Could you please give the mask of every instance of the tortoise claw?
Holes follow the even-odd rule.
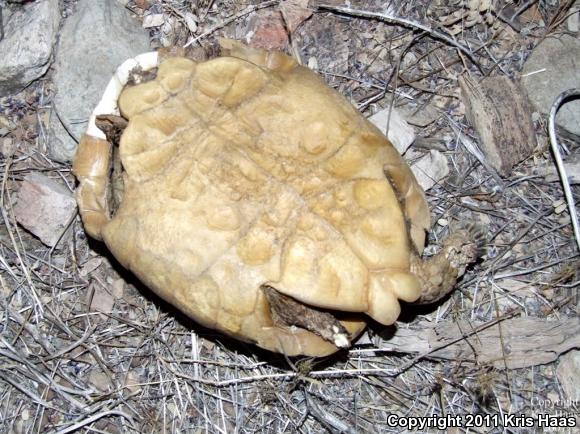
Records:
[[[481,257],[484,251],[483,247],[486,241],[485,232],[479,225],[471,224],[465,228],[457,231],[452,234],[444,241],[442,250],[436,255],[427,259],[423,260],[416,255],[411,255],[411,271],[420,279],[422,286],[422,293],[416,304],[429,304],[437,301],[446,296],[453,288],[459,277],[463,275],[467,267]]]

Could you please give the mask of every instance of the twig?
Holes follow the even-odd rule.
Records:
[[[213,33],[217,30],[224,27],[232,22],[236,21],[240,18],[258,10],[276,5],[280,2],[277,0],[271,0],[257,5],[249,6],[240,12],[230,17],[214,26],[195,38],[186,43],[183,48],[185,48],[200,40],[205,38]]]
[[[578,248],[580,251],[580,228],[577,214],[575,206],[575,202],[565,168],[558,145],[555,127],[555,118],[558,111],[563,104],[569,99],[580,96],[580,89],[570,89],[560,94],[553,103],[549,116],[549,128],[548,126],[550,142],[557,168],[563,187],[569,211],[575,237]]]
[[[469,153],[473,155],[486,169],[489,172],[496,183],[496,193],[503,191],[505,187],[502,179],[495,168],[488,162],[483,153],[477,145],[476,143],[475,143],[459,130],[459,128],[454,125],[454,121],[449,117],[448,117],[451,127],[457,136],[458,141],[460,141]]]
[[[336,416],[330,413],[325,411],[310,397],[309,393],[305,391],[304,394],[309,410],[313,417],[323,424],[331,427],[338,432],[342,433],[351,434],[357,434],[357,430],[356,430],[337,418]]]
[[[22,393],[29,397],[32,401],[40,405],[47,407],[52,408],[51,405],[36,394],[30,390],[26,388],[16,380],[15,376],[11,373],[10,375],[4,375],[4,371],[0,369],[0,379],[7,383],[11,385]]]
[[[36,316],[42,316],[44,311],[42,303],[38,295],[26,262],[22,257],[15,238],[12,232],[10,223],[4,198],[5,192],[7,195],[6,184],[11,164],[10,158],[8,160],[2,181],[0,192],[0,213],[3,219],[15,252],[21,266],[22,271],[29,285],[29,291],[34,302],[34,308]]]
[[[409,28],[421,30],[428,33],[434,37],[440,39],[456,48],[465,54],[481,72],[482,70],[480,65],[475,59],[472,51],[458,42],[450,35],[434,29],[427,25],[408,19],[399,17],[386,13],[382,13],[360,10],[344,7],[329,5],[319,5],[317,9],[326,10],[337,13],[367,18],[376,19],[387,22],[398,24]],[[477,47],[474,51],[478,51]]]
[[[526,275],[544,269],[552,267],[564,262],[573,261],[580,256],[580,254],[576,254],[569,257],[564,258],[548,263],[543,264],[536,267],[531,268],[527,268],[523,270],[519,271],[504,273],[505,274],[494,275],[494,279],[502,279],[509,278],[517,276]]]
[[[121,411],[115,410],[105,411],[96,414],[72,425],[68,427],[55,432],[55,434],[64,434],[69,433],[75,431],[104,417],[111,416],[119,416],[124,418],[128,420],[132,426],[132,429],[138,431],[135,426],[133,419],[127,414]]]

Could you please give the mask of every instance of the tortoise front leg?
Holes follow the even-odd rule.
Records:
[[[76,191],[76,196],[80,214],[86,231],[90,236],[98,240],[102,240],[101,231],[102,227],[110,220],[108,201],[110,164],[112,151],[112,145],[105,139],[85,134],[81,138],[73,165],[73,172],[79,181],[79,185]]]
[[[98,127],[96,121],[97,116],[104,115],[119,115],[117,99],[129,79],[131,72],[136,69],[147,71],[157,66],[158,57],[156,52],[142,54],[126,61],[118,68],[108,84],[100,101],[90,117],[87,132],[81,138],[73,164],[73,174],[77,177],[79,184],[76,194],[80,214],[87,233],[92,237],[98,240],[102,240],[101,230],[110,219],[109,198],[109,182],[112,152],[112,146]]]

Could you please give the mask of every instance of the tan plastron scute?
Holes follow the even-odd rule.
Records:
[[[118,260],[156,293],[200,323],[266,349],[292,355],[324,356],[349,345],[365,326],[369,317],[383,324],[393,324],[400,312],[399,300],[414,302],[422,295],[421,255],[430,220],[424,194],[404,161],[384,136],[360,115],[350,103],[322,81],[320,77],[282,53],[252,49],[234,41],[223,40],[223,56],[199,63],[178,56],[162,61],[153,80],[124,88],[110,114],[123,116],[129,122],[120,139],[119,152],[123,169],[123,199],[112,216],[106,204],[110,150],[103,138],[93,138],[90,133],[83,139],[74,167],[80,182],[78,197],[82,216],[89,235],[103,240]]]

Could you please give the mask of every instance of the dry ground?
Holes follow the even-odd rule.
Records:
[[[388,415],[417,416],[469,414],[496,415],[541,412],[541,403],[567,399],[556,375],[557,361],[528,368],[506,369],[499,364],[473,357],[441,360],[429,354],[393,350],[387,337],[396,330],[373,325],[366,339],[351,350],[323,360],[286,359],[231,340],[191,322],[158,299],[120,268],[99,244],[87,239],[78,218],[56,248],[49,249],[15,223],[11,208],[21,179],[30,171],[40,171],[74,188],[70,166],[52,161],[39,151],[47,137],[43,126],[53,93],[49,76],[22,93],[0,101],[0,115],[18,125],[3,144],[0,243],[0,431],[22,433],[51,432],[180,432],[205,433],[266,432],[276,433],[313,432],[381,433],[402,431],[389,425]],[[467,72],[477,79],[487,75],[516,76],[533,47],[548,35],[565,31],[565,17],[570,1],[503,1],[421,0],[410,2],[350,1],[357,11],[386,12],[419,23],[440,23],[439,33],[454,34],[466,53],[431,32],[350,12],[319,10],[291,34],[290,50],[319,71],[329,83],[353,101],[366,115],[389,103],[384,93],[397,92],[397,104],[435,112],[436,121],[421,129],[412,158],[432,149],[443,150],[450,161],[451,175],[428,193],[434,221],[433,242],[442,238],[452,223],[475,219],[488,229],[487,253],[470,271],[450,298],[427,309],[411,308],[397,325],[400,330],[423,324],[490,324],[501,331],[502,321],[521,316],[559,320],[578,318],[578,258],[568,212],[561,207],[561,184],[547,181],[534,170],[543,163],[551,163],[544,118],[535,117],[538,147],[500,183],[475,159],[458,138],[458,131],[477,140],[466,119],[457,84],[458,75]],[[134,0],[126,5],[138,15],[163,12],[171,25],[150,30],[155,44],[184,43],[196,37],[195,45],[210,46],[219,35],[238,36],[248,29],[260,6],[272,10],[277,2]],[[192,34],[183,12],[195,13],[198,28]],[[534,429],[496,427],[491,432],[530,432]],[[578,142],[566,141],[569,149],[578,152]],[[499,342],[503,355],[511,350]]]

